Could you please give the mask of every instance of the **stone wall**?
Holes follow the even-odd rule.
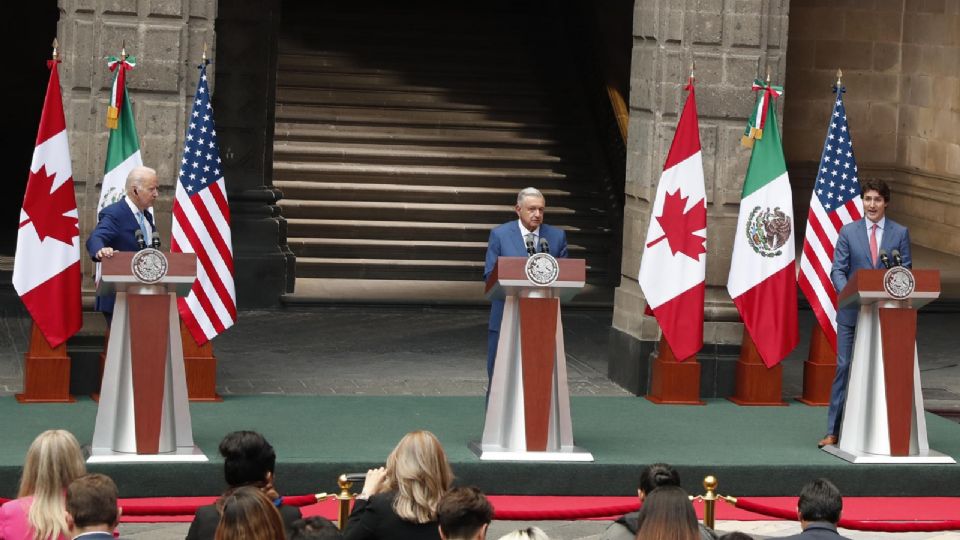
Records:
[[[137,63],[127,80],[136,122],[144,164],[158,170],[162,195],[155,207],[161,237],[166,245],[170,237],[170,212],[190,100],[196,88],[200,60],[204,42],[208,43],[208,55],[215,57],[214,23],[217,13],[217,1],[210,0],[58,0],[62,13],[58,27],[63,62],[60,69],[65,112],[67,120],[82,240],[86,239],[96,222],[95,214],[103,176],[108,130],[105,126],[107,102],[113,75],[106,66],[106,56],[119,56],[123,44]],[[90,294],[93,289],[93,263],[83,256],[84,288]]]
[[[750,152],[740,146],[740,138],[755,98],[749,87],[755,78],[770,68],[775,85],[783,81],[786,65],[788,0],[724,2],[720,0],[680,3],[667,0],[637,0],[635,4],[630,114],[621,282],[616,291],[610,354],[610,377],[637,394],[646,391],[646,359],[660,335],[655,319],[643,315],[645,304],[637,279],[652,199],[674,132],[691,63],[696,62],[697,98],[708,208],[707,315],[705,342],[711,344],[701,355],[701,361],[717,354],[716,346],[739,345],[743,329],[725,288],[744,175]],[[705,363],[704,368],[708,379],[713,368]]]
[[[910,227],[914,243],[960,255],[960,172],[960,0],[917,2],[897,0],[854,1],[845,0],[828,2],[794,2],[790,20],[784,143],[794,189],[797,216],[805,216],[816,166],[821,152],[833,96],[830,91],[838,68],[843,70],[844,98],[861,176],[879,176],[890,182],[893,194],[890,215]]]

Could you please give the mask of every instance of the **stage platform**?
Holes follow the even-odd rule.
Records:
[[[382,463],[402,434],[418,428],[432,430],[443,443],[460,484],[474,484],[490,494],[589,495],[628,495],[635,493],[640,467],[662,460],[676,465],[688,491],[702,494],[702,478],[710,473],[719,477],[721,493],[737,496],[795,496],[807,481],[822,476],[832,479],[847,496],[960,496],[960,465],[852,465],[815,448],[815,442],[822,429],[825,409],[792,402],[788,407],[740,407],[724,400],[708,400],[706,406],[659,406],[637,397],[572,397],[572,411],[576,444],[594,453],[595,463],[548,464],[480,462],[468,448],[468,443],[481,437],[483,398],[479,396],[227,396],[223,403],[191,403],[195,441],[212,460],[205,464],[101,465],[90,468],[113,476],[123,497],[213,495],[223,491],[221,462],[216,452],[219,440],[230,430],[250,429],[264,433],[278,451],[277,485],[287,495],[336,490],[336,477],[343,472],[360,472]],[[97,404],[83,397],[74,404],[18,404],[11,395],[0,400],[0,497],[14,497],[21,466],[29,442],[42,430],[58,427],[74,432],[83,445],[90,442]],[[960,460],[960,425],[928,413],[927,418],[930,447]]]

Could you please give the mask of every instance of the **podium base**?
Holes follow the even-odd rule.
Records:
[[[192,447],[179,447],[175,451],[155,454],[136,454],[121,452],[117,452],[107,448],[92,448],[87,464],[110,463],[170,463],[203,462],[210,461],[197,446]]]
[[[841,449],[835,445],[827,445],[822,448],[822,450],[851,463],[858,464],[952,464],[957,463],[951,456],[932,450],[915,455],[907,456],[894,456],[874,454],[863,452],[850,452]]]
[[[557,451],[522,451],[499,447],[491,448],[490,444],[485,448],[480,441],[471,441],[468,446],[473,453],[479,457],[481,461],[511,461],[534,462],[593,462],[594,458],[590,452],[578,447],[564,447]]]

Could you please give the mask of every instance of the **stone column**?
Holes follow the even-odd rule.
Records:
[[[725,288],[729,268],[743,179],[750,153],[738,143],[755,98],[750,89],[753,79],[770,68],[773,83],[784,83],[788,0],[758,0],[726,3],[721,0],[704,1],[636,0],[634,12],[633,49],[621,284],[616,290],[608,375],[616,382],[638,395],[647,392],[649,357],[661,335],[655,319],[644,315],[645,302],[638,283],[639,264],[649,219],[650,207],[685,96],[683,89],[693,60],[696,64],[696,83],[708,210],[705,345],[699,356],[702,366],[701,394],[705,396],[731,395],[733,388],[733,362],[741,340],[742,324]]]

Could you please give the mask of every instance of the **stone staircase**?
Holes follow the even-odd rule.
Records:
[[[492,227],[516,217],[512,209],[517,191],[531,185],[545,192],[548,223],[567,229],[571,257],[587,258],[589,282],[604,284],[620,272],[611,262],[612,233],[585,134],[590,133],[570,110],[578,106],[577,93],[552,50],[552,37],[537,31],[521,2],[470,6],[437,2],[375,3],[360,1],[352,4],[317,2],[284,4],[277,82],[273,185],[284,193],[279,205],[287,222],[288,245],[296,256],[296,292],[284,301],[310,301],[310,290],[329,289],[329,285],[309,287],[313,280],[416,280],[424,282],[480,281],[487,237]]]

